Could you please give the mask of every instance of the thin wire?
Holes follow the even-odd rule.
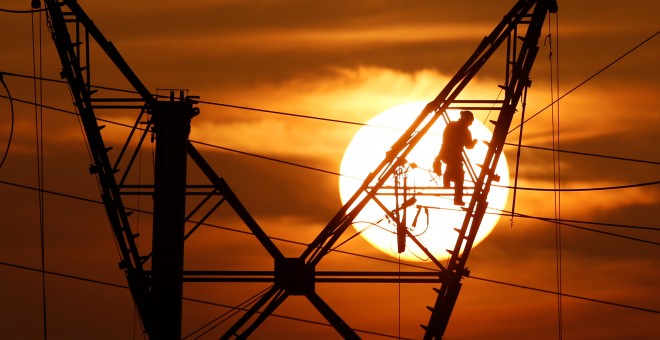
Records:
[[[270,157],[247,152],[215,145],[208,143],[194,140],[190,140],[191,143],[193,143],[213,148],[227,151],[244,155],[262,159],[284,164],[297,167],[315,171],[333,175],[359,179],[354,177],[350,176],[341,175],[340,173],[309,166],[287,161],[282,160]]]
[[[6,148],[3,156],[0,162],[0,169],[2,168],[8,156],[12,142],[15,122],[15,115],[13,101],[10,91],[5,81],[2,73],[0,71],[0,81],[5,89],[7,93],[7,97],[9,98],[10,110],[10,130],[9,134]]]
[[[616,190],[648,186],[656,185],[660,184],[660,181],[653,181],[649,182],[646,182],[614,186],[598,187],[576,188],[545,188],[523,187],[518,186],[517,190],[533,191],[550,192],[580,192],[599,191]],[[493,184],[490,186],[495,187],[513,189],[513,186],[509,186],[497,185]]]
[[[625,161],[643,163],[655,165],[660,165],[660,162],[656,161],[645,160],[629,158],[598,154],[588,153],[575,151],[547,148],[537,146],[521,145],[522,148],[526,148],[554,152],[571,154],[594,157]],[[519,144],[508,143],[504,143],[504,145],[517,147]]]
[[[47,297],[45,267],[45,250],[44,199],[43,148],[43,107],[35,105],[34,110],[35,120],[36,153],[38,190],[39,228],[40,232],[41,268],[42,276],[41,280],[42,296],[42,311],[43,333],[44,339],[48,339],[47,318]],[[35,32],[35,12],[31,12],[32,65],[33,67],[33,97],[35,104],[43,103],[43,88],[41,79],[37,82],[37,40]],[[38,29],[39,63],[39,78],[41,77],[42,71],[42,55],[41,32],[41,16],[39,16],[37,25]]]
[[[38,12],[40,13],[46,10],[45,8],[36,9],[30,10],[17,10],[2,8],[0,8],[0,12],[10,13],[15,14],[33,14]]]
[[[660,231],[659,227],[645,227],[594,222],[571,220],[558,220],[563,225],[573,228],[631,240],[650,244],[660,246],[660,243],[631,237],[576,225],[573,223],[596,225],[626,228],[634,228],[645,229],[655,231]],[[49,190],[42,190],[46,193],[54,195],[96,204],[105,204],[101,201],[95,200],[68,194],[61,193]],[[533,219],[550,223],[555,223],[557,220],[553,218],[528,215],[520,213],[516,213],[516,217]],[[339,253],[393,263],[397,262],[370,256],[338,250],[331,250]],[[254,235],[250,232],[229,228],[207,223],[203,223],[202,225],[224,230],[240,233],[247,235]],[[29,190],[37,191],[40,189],[24,185],[0,180],[0,184],[8,185]],[[270,237],[274,240],[305,246],[309,245],[307,243],[292,241],[284,238]],[[498,213],[486,212],[486,214],[490,214],[504,216],[510,216],[510,211],[490,208]],[[454,210],[449,208],[443,208],[427,207],[431,209]],[[140,211],[146,214],[152,214],[152,212],[146,211]],[[413,267],[427,269],[428,268],[411,265]],[[135,212],[137,210],[133,208],[126,208]],[[197,221],[190,221],[189,222],[194,223]],[[362,222],[366,224],[372,222]]]
[[[46,274],[90,283],[100,285],[112,287],[116,288],[129,289],[128,286],[84,277],[80,276],[67,274],[51,271],[46,271]],[[325,323],[299,318],[273,313],[271,316],[283,319],[307,323],[317,325],[329,327],[332,326],[328,323]],[[236,308],[236,306],[232,306],[209,301],[186,297],[182,297],[182,300],[231,309]],[[2,265],[19,269],[40,272],[42,270],[21,265],[0,261],[0,265]],[[396,336],[367,330],[353,328],[353,330],[357,332],[391,338],[397,338]],[[403,339],[410,339],[408,338],[400,338]],[[652,310],[647,310],[652,312]]]
[[[660,162],[606,155],[566,150],[559,150],[551,148],[546,148],[537,146],[521,145],[522,148],[527,148],[546,151],[572,154],[591,157],[603,158],[622,161],[635,162],[656,165],[660,165]],[[192,141],[209,146],[220,149],[245,155],[274,161],[282,163],[291,163],[276,159],[233,149],[223,147],[202,142]],[[56,107],[34,103],[30,101],[14,98],[14,101],[31,105],[41,106],[41,107],[55,111],[74,115],[78,115],[78,113],[73,111],[62,109]],[[292,163],[289,165],[292,165],[337,175],[340,175],[337,173],[298,164]],[[132,126],[100,118],[97,118],[98,121],[125,127],[132,128]],[[508,143],[504,143],[504,145],[517,147],[517,144]],[[0,94],[0,98],[8,98],[8,97]],[[16,74],[6,73],[3,74],[16,76]]]
[[[575,295],[562,293],[563,296],[581,300],[605,304],[618,307],[656,314],[660,314],[660,310],[653,309],[618,303]],[[129,287],[124,285],[73,275],[50,271],[46,271],[46,274],[90,283],[118,288],[128,289]],[[542,289],[524,285],[511,283],[471,275],[464,278],[466,278],[512,287],[534,291],[554,295],[558,294],[558,292]],[[41,270],[36,268],[0,261],[0,265],[6,266],[29,271],[41,272]],[[184,300],[228,308],[235,308],[235,307],[198,299],[183,297]],[[274,314],[273,316],[297,321],[301,321],[316,324],[330,326],[327,324]],[[431,271],[438,271],[434,269],[417,266],[417,268],[424,269]],[[361,330],[359,331],[374,334],[380,334]],[[388,335],[383,336],[394,337]]]
[[[634,51],[652,39],[660,33],[660,31],[657,31],[649,37],[644,40],[604,67],[599,70],[595,73],[577,85],[567,92],[560,96],[553,102],[549,104],[523,122],[523,124],[534,118],[551,106],[582,86],[615,64]],[[520,127],[519,125],[509,130],[509,134],[514,131]]]
[[[397,262],[393,260],[339,250],[332,250],[338,253],[387,263],[396,264]],[[574,228],[598,233],[607,234],[605,235],[632,239],[626,236],[583,227],[572,224],[566,223],[562,221],[563,225]],[[46,193],[96,204],[103,204],[103,202],[99,201],[66,194],[50,191],[45,191]],[[253,235],[252,232],[224,227],[207,223],[203,223],[203,225],[214,228],[238,233],[248,235]],[[552,223],[555,221],[550,218],[538,217],[517,213],[516,217],[528,218]],[[274,240],[307,247],[308,243],[299,242],[277,237],[269,237]],[[0,180],[0,183],[30,190],[37,190],[39,189],[27,186],[8,182]],[[406,263],[402,265],[412,268],[416,268],[433,271],[437,271],[437,268],[428,268],[423,266]],[[497,210],[501,213],[486,212],[486,214],[495,214],[503,216],[509,216],[510,212],[503,210]],[[644,240],[634,239],[639,241],[656,245],[660,245],[659,243]],[[571,221],[577,223],[596,224],[593,222]],[[150,214],[152,212],[144,211],[143,213]],[[660,228],[655,228],[657,232]],[[129,208],[131,211],[136,209]],[[195,221],[189,221],[195,223]]]
[[[562,251],[561,232],[561,224],[555,221],[555,227],[556,283],[556,287],[558,292],[557,299],[558,336],[559,340],[563,339],[563,326],[562,299],[561,295],[562,291],[562,260],[561,255]],[[556,190],[553,192],[554,212],[555,219],[559,221],[561,214],[561,192],[556,189],[561,189],[561,178],[560,171],[561,165],[558,153],[552,152],[553,168],[553,188]],[[554,78],[553,55],[552,24],[552,19],[548,18],[549,32],[547,38],[549,49],[549,53],[550,91],[551,103],[554,103]],[[559,149],[559,132],[560,128],[559,119],[559,112],[557,112],[557,125],[555,128],[555,105],[552,105],[551,110],[552,142],[553,149]],[[521,132],[524,125],[522,122],[520,126]]]
[[[516,152],[516,161],[514,181],[512,200],[511,216],[510,221],[510,226],[513,227],[514,221],[514,215],[516,203],[517,190],[518,186],[519,172],[519,168],[521,156],[521,149],[523,134],[523,130],[524,125],[521,126],[518,138],[518,146]],[[527,101],[528,87],[526,86],[524,87],[523,96],[521,116],[521,121],[523,121],[525,116],[526,110]]]
[[[537,288],[495,280],[484,278],[479,277],[470,275],[465,278],[472,279],[492,283],[513,287],[535,291],[550,294],[563,296],[586,301],[595,302],[603,304],[625,308],[639,311],[648,312],[656,314],[660,314],[660,310],[645,308],[629,305],[621,304],[603,300],[598,299],[594,299],[576,295],[563,293],[554,292],[549,290]]]
[[[339,123],[360,126],[365,126],[369,124],[343,120],[333,119],[321,117],[306,115],[290,113],[279,111],[270,110],[244,106],[221,103],[199,100],[197,100],[197,103],[231,108],[272,114],[292,117],[309,119],[322,121],[335,123]]]
[[[206,101],[200,101],[198,102],[211,105],[224,106],[240,109],[256,111],[281,115],[320,120],[355,125],[365,125],[367,124],[353,122],[342,120],[330,119],[305,115],[286,113],[287,112],[260,109],[243,106],[210,102]],[[652,39],[660,33],[660,31],[657,31],[650,36],[598,71],[580,83],[564,94],[558,97],[556,101],[559,101],[609,68]],[[117,91],[129,93],[138,93],[134,91],[101,86],[92,86],[97,88]],[[534,118],[549,107],[554,104],[554,101],[533,115],[523,122],[523,124]],[[508,134],[520,127],[520,124],[509,131]],[[51,80],[66,84],[66,81],[58,80]]]
[[[339,173],[315,167],[278,159],[253,153],[243,151],[194,140],[189,141],[193,143],[209,147],[239,154],[267,160],[323,173],[357,179],[361,179],[351,176],[343,175]],[[593,191],[612,190],[655,185],[660,184],[660,181],[653,181],[649,182],[637,183],[625,185],[600,187],[578,188],[564,188],[560,191],[572,192],[585,191]],[[523,147],[552,151],[574,153],[587,156],[602,157],[624,161],[641,162],[655,164],[660,164],[660,162],[633,159],[576,152],[573,151],[557,150],[546,148],[527,146]],[[79,113],[72,111],[49,106],[15,98],[14,101],[42,107],[59,112],[75,115],[79,115]],[[128,128],[133,128],[133,126],[113,121],[107,119],[97,118],[98,121]],[[518,190],[539,191],[555,191],[555,188],[543,188],[521,187],[519,185]],[[505,186],[492,184],[493,187],[497,187],[513,189],[513,186]],[[0,95],[3,99],[7,97]]]
[[[203,330],[205,328],[219,320],[220,321],[211,327],[207,330],[195,337],[196,340],[207,334],[211,331],[218,327],[242,310],[253,304],[269,290],[274,286],[271,285],[253,295],[238,305],[230,309],[226,312],[222,314],[185,336],[182,340],[184,340]],[[224,317],[224,320],[220,320]]]
[[[653,231],[660,231],[660,227],[651,227],[624,225],[597,222],[570,220],[559,220],[563,225],[592,232],[601,233],[599,230],[577,226],[574,223],[595,225],[626,228],[643,229]],[[47,190],[44,190],[44,193],[62,197],[100,205],[105,204],[101,201],[95,200],[73,195]],[[330,250],[335,252],[347,255],[360,257],[368,259],[396,264],[396,261],[340,250]],[[250,232],[221,226],[208,223],[203,223],[202,225],[218,229],[249,235],[254,235]],[[552,218],[533,216],[519,213],[515,213],[517,217],[537,220],[552,223],[557,221]],[[24,185],[0,180],[0,184],[3,184],[29,190],[37,191],[40,189]],[[272,240],[308,247],[308,243],[294,241],[287,239],[275,237],[271,237]],[[496,210],[500,213],[488,212],[485,213],[492,215],[509,216],[511,212],[504,210]],[[409,264],[402,264],[409,267],[430,270],[436,270],[430,268]],[[626,236],[605,232],[601,232],[611,236],[628,238]],[[148,214],[153,214],[148,211],[140,210],[141,213]],[[137,211],[137,209],[131,208],[126,208],[133,211]],[[447,208],[441,208],[445,210],[454,210]],[[640,240],[643,242],[650,242],[645,240]],[[657,242],[651,244],[660,245]],[[441,209],[439,208],[428,207],[435,209]],[[197,223],[191,220],[190,223]],[[372,222],[362,222],[366,224]]]
[[[348,124],[352,125],[376,127],[397,130],[402,129],[367,124],[350,121],[332,119],[321,117],[306,115],[263,109],[227,104],[204,101],[198,101],[202,104],[221,106],[268,113],[317,120]],[[578,155],[596,157],[625,161],[644,163],[656,165],[660,165],[659,161],[644,160],[591,153],[566,150],[555,150],[537,146],[521,145],[521,147],[547,151],[553,151]],[[98,85],[91,85],[91,87],[98,89],[103,89],[120,92],[129,93],[138,93],[133,91]],[[33,78],[33,76],[26,75],[9,72],[1,71],[4,75],[26,78]],[[38,78],[46,81],[64,84],[68,82],[60,80],[47,78]],[[43,106],[46,108],[67,113],[75,113],[66,110],[48,106]],[[17,99],[15,101],[35,105],[35,103]],[[507,143],[503,145],[512,146],[518,146],[517,144]],[[0,95],[0,97],[7,98],[7,97]]]
[[[562,266],[563,262],[562,257],[563,248],[562,237],[562,227],[559,223],[557,228],[559,244],[558,251],[558,263],[559,267],[558,276],[558,292],[560,297],[558,300],[559,307],[560,333],[560,340],[563,338],[563,301],[561,295],[563,292],[563,270]],[[559,40],[559,14],[555,13],[554,15],[556,23],[555,27],[556,35],[556,40],[555,44],[556,50],[556,56],[555,61],[557,66],[556,73],[556,93],[560,94],[560,77]],[[557,219],[561,221],[561,212],[562,206],[561,201],[561,154],[556,152],[557,156],[558,187],[560,190],[557,194],[558,200],[558,212]],[[561,130],[560,117],[560,102],[557,102],[556,106],[557,114],[557,144],[556,149],[560,150],[560,134]]]
[[[660,311],[616,303],[572,295],[562,293],[562,296],[570,297],[583,300],[602,303],[615,306],[633,309],[647,312],[660,313]],[[542,292],[553,294],[559,293],[526,286],[488,279],[473,276],[469,276],[469,278],[521,288]],[[98,204],[103,204],[103,202],[51,191],[44,191],[48,193]],[[379,261],[391,263],[397,263],[392,260],[342,251],[337,252]],[[271,237],[271,239],[304,246],[308,245],[306,243],[293,241],[285,239]],[[6,182],[0,180],[0,183],[37,191],[38,189],[27,186]],[[246,234],[251,234],[250,232],[206,224],[207,225],[221,229]],[[437,269],[406,263],[405,265],[409,267],[433,271],[437,271]],[[536,219],[544,221],[553,222],[551,219],[535,217],[518,213],[516,216]],[[1,264],[29,270],[40,271],[40,270],[27,267],[1,262]],[[47,271],[45,272],[49,274],[63,276],[75,279],[79,278]],[[566,225],[575,227],[591,231],[600,232],[596,230],[565,224]],[[502,216],[508,216],[509,212],[502,210]],[[111,284],[118,287],[126,288],[128,287]],[[95,280],[83,279],[82,280],[93,282]],[[102,282],[95,282],[103,284]]]
[[[40,183],[41,188],[45,188],[45,174],[44,151],[43,115],[43,107],[39,107],[39,137],[38,141],[39,145],[39,149],[38,154],[40,159],[39,163]],[[40,192],[40,220],[42,269],[45,269],[46,254],[45,253],[45,200],[44,193]],[[43,75],[43,53],[42,30],[42,12],[38,11],[38,28],[39,60],[39,75]],[[43,299],[44,323],[45,325],[47,320],[46,316],[47,312],[46,304],[47,300],[45,274],[43,274]],[[39,103],[43,103],[43,81],[39,79]],[[47,328],[44,326],[44,339],[47,340]]]

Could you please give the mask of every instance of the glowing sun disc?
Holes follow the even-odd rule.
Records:
[[[384,111],[372,119],[355,134],[344,154],[340,168],[341,175],[339,182],[341,199],[344,203],[351,198],[362,183],[362,180],[382,162],[388,150],[419,114],[426,104],[425,102],[414,102],[397,106]],[[453,204],[453,189],[442,189],[444,195],[416,196],[417,201],[406,210],[408,229],[438,260],[448,259],[447,249],[453,249],[457,239],[457,233],[453,228],[460,228],[466,213]],[[408,172],[408,186],[437,188],[441,186],[442,180],[431,173],[432,164],[440,149],[445,122],[440,118],[429,131],[419,142],[406,158],[408,164],[414,163],[416,167]],[[353,226],[365,240],[384,253],[398,258],[395,224],[386,218],[384,210],[371,200],[354,220]],[[475,120],[470,128],[473,138],[481,141],[471,150],[466,150],[471,164],[478,177],[480,169],[476,164],[483,162],[488,148],[482,141],[490,141],[493,133],[478,121],[479,117],[475,115]],[[506,204],[508,189],[492,186],[488,196],[489,209],[502,210]],[[499,215],[486,213],[482,221],[473,246],[479,244],[492,230],[499,219]],[[427,256],[409,238],[406,242],[406,251],[400,254],[402,260],[415,261],[427,260]],[[502,178],[498,185],[507,186],[509,175],[506,160],[502,153],[495,172]],[[396,205],[393,196],[376,196],[390,209],[395,209]],[[450,121],[458,120],[459,112],[448,111]],[[474,186],[466,170],[465,188]],[[417,214],[416,227],[412,228],[412,222]],[[394,182],[391,178],[385,185],[392,186]],[[467,203],[471,197],[467,195],[463,198]]]

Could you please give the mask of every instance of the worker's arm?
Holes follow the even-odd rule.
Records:
[[[471,149],[476,145],[477,141],[476,139],[472,139],[472,136],[470,131],[468,129],[466,136],[464,146],[465,144],[465,148],[470,149]]]

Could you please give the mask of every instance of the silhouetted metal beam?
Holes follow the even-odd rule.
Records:
[[[445,281],[444,273],[431,271],[400,272],[394,271],[317,271],[314,278],[315,282],[320,283],[441,283]],[[184,282],[275,282],[275,271],[184,271]]]
[[[220,339],[229,339],[233,337],[240,337],[241,335],[239,332],[242,327],[267,303],[276,296],[278,296],[283,292],[280,288],[273,286],[261,296],[258,301],[249,308],[234,325],[232,325]]]
[[[183,275],[186,193],[187,146],[191,120],[194,115],[192,101],[184,99],[181,92],[181,98],[156,103],[152,113],[152,119],[154,123],[156,146],[155,154],[152,256],[151,287],[153,310],[157,317],[158,327],[154,328],[151,335],[156,339],[181,339]]]
[[[344,339],[361,339],[354,330],[350,327],[327,305],[323,299],[314,292],[306,295],[307,298],[326,319],[338,332]]]
[[[188,154],[214,186],[225,198],[227,202],[233,209],[272,257],[277,260],[285,257],[284,256],[250,214],[224,180],[218,176],[195,147],[188,141]]]

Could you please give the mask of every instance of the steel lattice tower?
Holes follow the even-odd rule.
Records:
[[[392,146],[383,160],[369,175],[360,187],[298,257],[285,257],[245,208],[227,184],[188,140],[191,119],[200,112],[195,106],[196,98],[183,91],[169,91],[163,97],[150,93],[113,45],[74,0],[45,0],[49,25],[63,68],[61,74],[70,86],[92,154],[91,172],[97,176],[101,185],[101,195],[121,256],[120,266],[124,271],[146,333],[153,339],[177,339],[181,337],[182,289],[184,282],[220,282],[253,280],[256,276],[263,282],[272,282],[273,286],[227,330],[223,338],[247,337],[290,296],[305,296],[343,338],[359,338],[355,331],[324,300],[315,290],[315,284],[331,277],[336,281],[357,282],[431,282],[440,284],[425,331],[425,339],[442,338],[461,288],[461,279],[469,274],[466,263],[482,218],[488,205],[487,199],[492,181],[499,180],[495,170],[514,115],[525,90],[531,85],[530,74],[538,49],[538,43],[547,13],[558,11],[554,0],[519,0],[453,77]],[[488,151],[478,170],[469,169],[475,183],[462,226],[456,229],[458,240],[446,266],[429,254],[439,272],[410,272],[403,279],[394,272],[317,272],[316,267],[330,251],[368,202],[377,201],[380,192],[388,190],[386,185],[421,139],[439,119],[448,120],[446,111],[465,104],[478,109],[486,106],[499,112]],[[222,204],[231,207],[273,259],[273,271],[189,271],[184,268],[184,241]],[[458,95],[498,50],[505,46],[504,80],[500,86],[504,93],[503,100],[474,99],[458,100]],[[90,45],[93,41],[99,46],[134,90],[134,95],[103,97],[97,95],[91,80]],[[127,141],[113,160],[103,138],[95,112],[100,109],[140,111]],[[136,246],[136,234],[129,221],[132,211],[125,206],[123,199],[129,195],[154,196],[152,252],[146,254]],[[154,182],[150,184],[130,183],[129,176],[141,145],[152,133],[156,143],[156,158]],[[405,248],[405,240],[418,241],[405,227],[406,222],[396,211],[407,208],[408,200],[401,200],[396,207],[383,207],[384,212],[398,224],[399,249]],[[188,183],[186,173],[188,160],[203,173],[206,182],[201,184]],[[191,209],[186,210],[186,196],[204,197]],[[194,221],[192,217],[203,210],[207,211],[200,220]],[[186,235],[185,224],[194,222],[194,226]]]

